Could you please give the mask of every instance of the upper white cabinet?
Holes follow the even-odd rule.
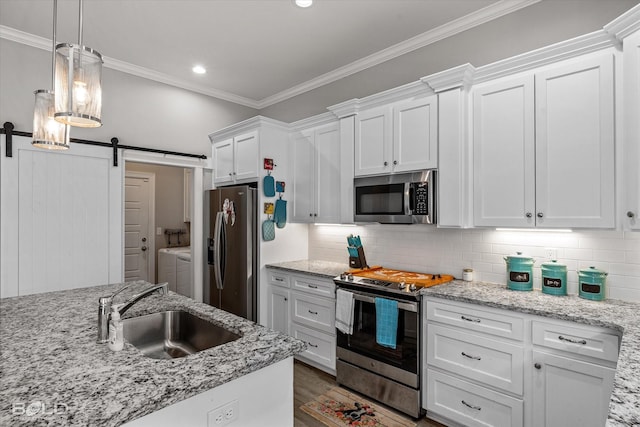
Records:
[[[218,142],[214,142],[213,147],[214,175],[214,182],[216,185],[221,184],[229,184],[257,178],[259,174],[259,138],[258,131],[253,131],[233,137]]]
[[[354,172],[355,176],[362,176],[427,169],[437,167],[437,97],[433,95],[421,99],[402,102],[393,105],[376,108],[357,114],[355,121],[355,146],[354,157],[355,165]]]
[[[297,133],[292,136],[293,165],[293,222],[305,222],[340,223],[340,197],[341,193],[340,182],[341,173],[340,162],[340,132],[338,122]]]
[[[613,54],[602,54],[576,59],[516,78],[508,78],[478,86],[473,91],[474,224],[479,226],[611,228],[615,226],[614,180],[614,103]]]
[[[640,170],[638,166],[640,162],[640,114],[640,31],[639,31],[623,40],[624,100],[624,113],[623,117],[624,129],[624,167],[625,171],[624,182],[626,197],[623,213],[628,227],[635,230],[640,230],[640,221],[638,217],[640,213]]]

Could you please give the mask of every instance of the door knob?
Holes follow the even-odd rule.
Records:
[[[387,166],[388,164],[388,163],[386,160],[384,163],[384,166]]]
[[[144,236],[141,240],[142,242],[146,242],[147,240],[146,236],[145,238]]]
[[[399,164],[398,163],[397,160],[394,160],[393,163],[395,165]]]
[[[537,215],[538,218],[543,218],[543,216],[544,216],[542,212],[538,212]]]
[[[532,217],[532,213],[530,212],[528,212],[525,214],[526,218],[530,218]]]
[[[635,217],[635,213],[631,211],[628,211],[626,215],[627,215],[628,218],[633,218]]]
[[[146,246],[142,246],[141,249],[142,251],[146,251],[147,249],[147,247]]]
[[[541,365],[540,363],[536,363],[535,362],[534,367],[539,370],[540,368],[541,370]]]

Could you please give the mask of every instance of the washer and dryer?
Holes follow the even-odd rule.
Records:
[[[191,247],[171,247],[158,250],[158,283],[167,282],[170,290],[192,298],[191,256]]]

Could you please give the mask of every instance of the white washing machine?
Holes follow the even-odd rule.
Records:
[[[191,257],[190,251],[186,252],[178,252],[176,258],[176,292],[182,295],[192,298],[193,291],[192,280]]]
[[[170,248],[163,248],[158,251],[158,282],[160,283],[167,282],[170,290],[180,293],[178,290],[177,281],[177,259],[178,255],[187,256],[189,260],[188,269],[190,273],[190,247],[172,247]],[[182,270],[185,266],[181,266]]]

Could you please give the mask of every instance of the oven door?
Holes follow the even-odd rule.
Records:
[[[354,296],[354,326],[352,335],[345,334],[337,329],[337,355],[339,359],[399,381],[413,387],[417,387],[419,375],[420,325],[419,302],[413,301],[398,300],[399,313],[396,345],[395,349],[382,346],[376,342],[376,318],[375,297],[382,297],[396,299],[389,296],[377,295],[348,289]]]

